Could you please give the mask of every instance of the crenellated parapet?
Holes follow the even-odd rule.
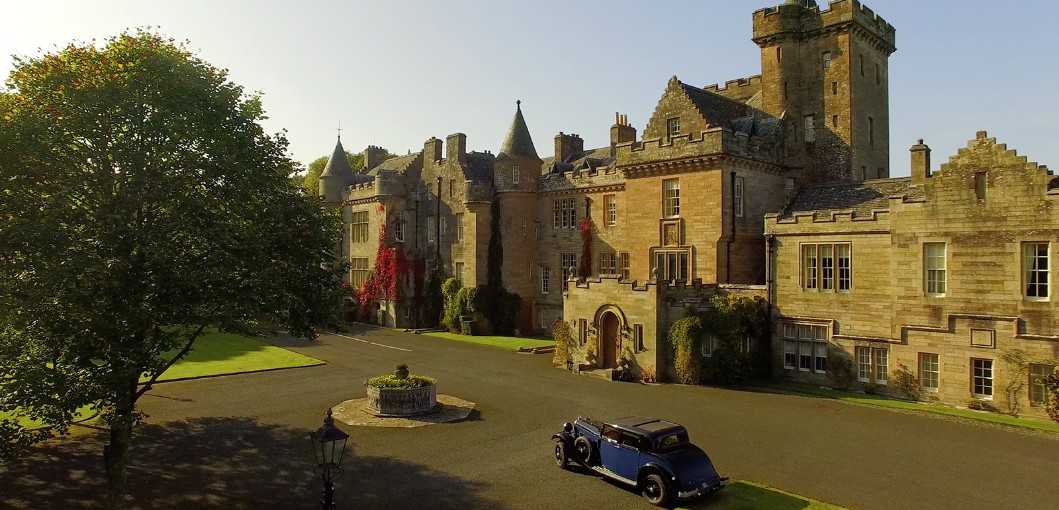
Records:
[[[405,185],[401,175],[397,172],[390,170],[380,170],[372,180],[352,185],[348,188],[348,200],[353,201],[367,199],[382,196],[403,196],[405,193]]]
[[[858,0],[838,0],[829,3],[826,9],[821,10],[813,1],[809,7],[795,4],[786,4],[760,9],[753,13],[753,41],[760,46],[772,44],[776,39],[798,34],[811,35],[816,32],[855,30],[860,35],[873,38],[877,44],[889,54],[895,50],[895,28]]]
[[[658,138],[646,139],[641,142],[627,143],[616,146],[616,157],[619,168],[645,164],[665,160],[675,160],[704,157],[717,155],[738,156],[770,163],[778,163],[779,146],[761,137],[751,137],[743,132],[738,132],[726,127],[716,127],[697,133],[684,133],[666,138]]]

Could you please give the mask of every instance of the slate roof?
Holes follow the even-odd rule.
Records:
[[[691,85],[680,83],[685,92],[701,115],[708,121],[711,126],[726,127],[732,127],[732,120],[749,115],[747,104],[732,100],[719,94],[713,93]]]
[[[566,161],[555,161],[553,157],[545,158],[542,162],[542,173],[546,174],[553,173],[561,173],[575,170],[604,168],[614,164],[615,159],[611,154],[611,148],[608,146],[572,154]]]
[[[495,156],[489,153],[477,152],[472,151],[467,153],[463,168],[464,175],[468,180],[477,181],[491,181],[493,177],[493,163]]]
[[[855,217],[868,216],[873,211],[889,209],[889,199],[896,196],[908,201],[922,200],[924,196],[922,187],[911,183],[911,178],[894,178],[863,181],[834,183],[805,186],[800,190],[793,201],[783,212],[781,217],[789,217],[797,213],[815,213],[814,217],[823,218],[834,212],[853,211]]]
[[[517,102],[517,110],[505,139],[497,156],[525,157],[532,159],[540,159],[536,152],[527,126],[520,107],[520,102]]]
[[[371,169],[365,172],[365,175],[377,175],[379,170],[386,170],[395,171],[399,173],[403,173],[407,171],[411,165],[422,153],[415,153],[388,159],[377,165]]]
[[[321,176],[336,177],[342,178],[348,182],[354,182],[354,173],[346,158],[345,151],[342,145],[339,137],[332,155],[328,159],[324,169],[321,173]]]

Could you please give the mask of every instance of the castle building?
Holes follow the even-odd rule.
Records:
[[[606,147],[586,148],[579,134],[557,133],[551,155],[538,154],[520,103],[497,153],[468,151],[465,134],[427,139],[421,152],[383,161],[369,155],[364,171],[354,174],[345,163],[340,140],[320,180],[320,194],[329,206],[340,207],[347,225],[341,251],[350,262],[350,283],[356,287],[367,279],[380,244],[440,262],[467,287],[485,284],[493,205],[498,204],[504,287],[521,295],[520,331],[547,330],[556,319],[571,322],[576,340],[573,355],[581,359],[591,350],[595,369],[612,369],[625,348],[634,352],[638,366],[656,371],[661,379],[673,373],[673,354],[664,339],[671,323],[715,294],[766,297],[776,319],[772,352],[777,374],[810,379],[828,373],[826,359],[831,347],[858,356],[859,341],[889,344],[908,335],[897,324],[935,325],[911,301],[896,306],[894,287],[873,263],[855,244],[831,242],[831,284],[851,287],[823,292],[801,288],[800,244],[823,227],[802,217],[850,191],[870,205],[879,200],[890,207],[932,209],[940,205],[913,206],[877,198],[908,192],[912,201],[944,187],[918,183],[949,178],[889,179],[888,57],[895,51],[895,28],[857,0],[835,0],[822,9],[813,0],[792,1],[753,12],[753,40],[760,48],[762,74],[702,88],[671,77],[641,134],[618,112]],[[393,327],[418,324],[408,292],[373,303],[377,320]],[[830,326],[832,331],[809,344],[812,371],[788,366],[789,333],[800,335],[802,326]],[[912,228],[915,221],[939,221],[926,212],[895,223],[892,211],[870,227],[876,245]],[[820,244],[861,227],[858,220],[834,223]],[[991,308],[955,314],[1001,313]],[[745,350],[770,349],[767,345],[747,344]],[[801,336],[792,338],[801,357]],[[588,251],[591,271],[581,261]],[[895,350],[893,360],[907,357]],[[1014,199],[1001,194],[993,200]]]

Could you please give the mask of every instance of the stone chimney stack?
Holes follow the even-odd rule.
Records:
[[[432,137],[424,143],[424,161],[440,161],[442,158],[442,140]]]
[[[927,179],[931,177],[930,160],[930,148],[923,143],[923,139],[919,139],[916,144],[910,148],[911,160],[911,171],[912,183],[921,184]]]
[[[375,167],[383,161],[385,157],[386,151],[380,147],[371,145],[368,145],[364,152],[364,166],[363,170],[365,171]]]
[[[446,157],[451,161],[458,161],[462,164],[465,160],[466,152],[466,135],[462,133],[456,133],[448,136],[446,140]]]
[[[632,142],[636,140],[637,132],[635,128],[628,124],[627,116],[616,112],[615,115],[615,123],[611,128],[611,147],[624,143]]]
[[[584,143],[582,138],[576,134],[565,134],[561,132],[555,138],[555,162],[564,162],[571,158],[573,155],[582,153],[584,150]]]

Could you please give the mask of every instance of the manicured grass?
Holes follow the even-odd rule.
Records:
[[[725,510],[748,509],[792,510],[843,510],[843,508],[807,498],[761,484],[745,481],[734,481],[728,486],[714,494],[685,503],[678,508],[692,510]]]
[[[83,406],[76,411],[76,415],[75,422],[81,422],[95,417],[96,415],[95,411],[91,409],[91,406]],[[22,428],[35,428],[40,426],[40,423],[25,416],[20,416],[15,420]],[[14,418],[14,413],[0,412],[0,420],[11,418]]]
[[[253,338],[228,333],[208,332],[196,340],[193,350],[183,359],[179,361],[159,378],[159,381],[166,381],[279,369],[320,365],[323,361],[264,343]],[[92,418],[95,414],[86,406],[79,411],[82,420]],[[37,423],[21,416],[18,421],[23,427],[32,427]],[[14,414],[0,412],[0,419],[11,417]],[[173,356],[177,351],[168,354]]]
[[[786,381],[770,381],[760,385],[765,388],[804,394],[876,406],[946,415],[981,421],[1059,433],[1059,423],[1040,420],[1025,419],[992,412],[956,408],[938,404],[912,402],[825,388],[811,385]]]
[[[192,351],[163,374],[158,381],[164,381],[234,374],[279,369],[321,365],[323,361],[264,343],[253,338],[229,333],[209,332],[203,334],[195,343]]]
[[[424,333],[424,335],[453,340],[480,344],[504,349],[513,351],[517,351],[519,347],[542,347],[554,345],[554,341],[520,337],[494,336],[473,336],[439,332],[437,333]]]

